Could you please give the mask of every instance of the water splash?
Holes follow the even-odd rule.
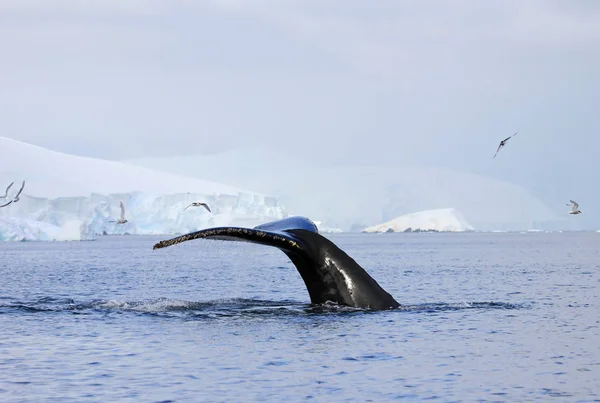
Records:
[[[497,302],[428,303],[423,304],[403,305],[397,309],[386,311],[372,311],[329,303],[314,305],[291,300],[275,301],[268,300],[236,298],[207,301],[192,301],[164,298],[136,301],[104,300],[77,301],[72,298],[43,297],[31,300],[11,300],[5,297],[0,300],[0,315],[16,311],[35,313],[61,312],[70,313],[90,313],[97,311],[108,313],[116,312],[180,317],[185,316],[213,318],[222,317],[255,316],[319,315],[376,314],[380,312],[409,313],[429,313],[447,311],[503,309],[516,309],[527,308],[526,304],[520,304]]]

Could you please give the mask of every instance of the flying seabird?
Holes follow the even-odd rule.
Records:
[[[9,189],[13,186],[14,182],[11,182],[11,184],[9,184],[5,191],[5,195],[1,197],[0,198],[5,199],[7,198]]]
[[[19,197],[22,192],[25,185],[25,181],[24,180],[21,187],[15,196],[8,202],[2,205],[0,205],[0,208],[5,207],[11,204],[11,203],[15,203],[19,201],[20,199]],[[2,198],[4,199],[8,197],[8,192],[14,183],[13,181],[6,189],[5,194]]]
[[[124,205],[122,201],[120,201],[120,206],[121,212],[120,219],[117,221],[112,220],[108,222],[115,222],[118,224],[123,224],[128,222],[127,218],[126,220],[125,217],[125,209]]]
[[[119,221],[118,220],[117,224],[123,224],[128,222],[127,218],[126,220],[125,217],[125,209],[124,205],[122,201],[120,201],[120,203],[121,215]]]
[[[25,184],[25,180],[24,182],[23,180],[22,185],[18,192],[13,199],[13,202],[17,203],[20,199],[19,197],[24,188]]]
[[[211,212],[211,210],[207,204],[202,202],[193,202],[185,208],[184,207],[184,211],[191,206],[195,206],[196,207],[201,206],[205,207],[208,211],[209,212]]]
[[[507,141],[514,136],[517,135],[518,131],[512,135],[501,141],[495,153],[493,158],[495,158],[497,154],[500,150],[502,148],[505,146]]]
[[[569,212],[569,214],[579,214],[583,213],[579,210],[579,204],[576,202],[572,200],[570,200],[572,204],[566,204],[567,206],[572,207],[572,211]]]

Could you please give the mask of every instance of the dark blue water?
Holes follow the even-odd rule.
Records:
[[[470,234],[341,234],[328,236],[354,258],[405,307],[392,311],[372,312],[334,307],[312,307],[300,276],[280,250],[252,244],[199,240],[154,251],[151,246],[162,237],[103,237],[96,241],[65,243],[0,243],[0,402],[217,401],[356,401],[427,400],[444,402],[461,401],[558,401],[579,402],[600,401],[600,233]]]

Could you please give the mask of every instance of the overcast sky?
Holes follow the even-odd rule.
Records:
[[[402,161],[446,166],[515,181],[548,198],[582,200],[599,204],[600,133],[600,0],[457,0],[453,1],[351,0],[216,0],[212,1],[142,0],[53,1],[1,0],[0,5],[0,135],[82,155],[115,159],[206,153],[253,144],[270,144],[335,157],[337,161]],[[491,159],[500,139],[520,130],[495,160]]]

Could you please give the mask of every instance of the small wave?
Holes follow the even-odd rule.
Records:
[[[448,303],[431,303],[408,305],[403,305],[397,309],[404,311],[419,312],[459,311],[460,310],[473,309],[485,310],[492,309],[504,309],[509,310],[526,308],[529,306],[525,304],[520,304],[497,302],[491,301],[489,302],[470,302]]]
[[[70,298],[43,297],[28,301],[8,301],[4,298],[0,303],[0,313],[15,310],[32,313],[55,312],[68,312],[76,314],[89,313],[93,311],[114,312],[126,312],[164,316],[207,318],[266,315],[271,316],[291,315],[374,314],[380,311],[373,311],[330,303],[315,305],[290,300],[276,301],[253,299],[222,299],[210,301],[198,302],[164,298],[138,301],[96,300],[78,302]],[[527,306],[523,304],[519,304],[496,302],[461,302],[459,303],[431,303],[407,305],[403,305],[396,309],[383,312],[424,312],[429,313],[434,312],[473,309],[485,310],[492,309],[519,309]]]
[[[17,310],[23,312],[57,312],[82,313],[89,311],[120,312],[127,312],[168,316],[169,314],[178,315],[184,314],[214,316],[229,316],[242,314],[269,315],[285,313],[299,313],[304,312],[312,305],[293,301],[270,301],[255,299],[223,299],[199,302],[165,298],[138,301],[104,300],[78,301],[68,298],[43,297],[38,299],[28,300],[14,300],[6,298],[0,301],[0,313]]]
[[[45,312],[49,311],[52,312],[64,310],[76,303],[72,298],[68,298],[42,297],[29,301],[10,301],[12,300],[5,301],[9,298],[2,298],[6,300],[0,303],[0,308],[4,308],[20,310],[31,312]]]

